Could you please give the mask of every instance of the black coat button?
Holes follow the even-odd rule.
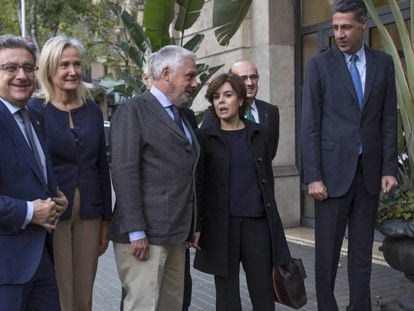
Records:
[[[257,160],[259,162],[263,162],[263,161],[262,157],[258,157]]]

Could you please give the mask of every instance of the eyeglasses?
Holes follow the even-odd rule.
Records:
[[[8,63],[4,64],[0,64],[0,70],[2,70],[6,71],[7,74],[12,75],[16,75],[18,72],[21,67],[25,73],[29,75],[31,75],[35,73],[33,72],[39,68],[34,65],[29,63],[25,63],[21,65],[16,63]]]
[[[259,77],[259,75],[252,75],[246,76],[248,75],[243,75],[239,77],[244,81],[247,81],[249,79],[252,81],[258,81]]]

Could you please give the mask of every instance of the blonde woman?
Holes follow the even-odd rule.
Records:
[[[52,159],[55,176],[60,190],[66,194],[69,204],[54,233],[54,259],[62,311],[92,310],[92,293],[99,255],[104,253],[109,244],[106,238],[108,223],[111,218],[111,193],[109,171],[106,155],[106,148],[103,124],[103,114],[93,100],[87,99],[88,91],[81,81],[84,51],[83,47],[78,40],[61,36],[48,39],[40,53],[38,80],[46,99],[32,99],[30,105],[42,113],[45,120],[46,144]]]

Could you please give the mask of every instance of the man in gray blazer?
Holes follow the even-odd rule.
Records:
[[[395,176],[397,163],[397,111],[393,59],[385,53],[369,48],[363,44],[364,31],[367,26],[367,11],[362,0],[340,0],[334,5],[332,22],[336,45],[309,60],[304,87],[302,118],[302,146],[304,181],[308,186],[308,193],[315,198],[315,261],[316,287],[318,310],[334,311],[338,309],[334,294],[335,281],[340,252],[346,226],[348,225],[348,270],[350,293],[348,310],[371,310],[370,281],[373,238],[380,190],[387,193],[397,184]]]
[[[109,236],[114,242],[115,257],[121,282],[127,294],[124,303],[124,310],[182,310],[184,279],[185,247],[197,246],[197,237],[194,233],[196,223],[194,174],[199,152],[199,147],[192,129],[188,121],[178,108],[188,101],[197,85],[196,78],[195,55],[186,49],[176,46],[165,46],[153,56],[149,69],[153,80],[151,90],[131,99],[119,107],[113,118],[111,129],[111,168],[116,200],[114,215],[110,229]]]
[[[241,60],[232,64],[229,71],[231,73],[239,76],[243,79],[247,93],[247,101],[249,105],[248,111],[245,116],[247,118],[254,122],[259,123],[265,128],[269,152],[272,159],[275,157],[278,145],[279,137],[279,110],[277,106],[258,99],[256,97],[258,90],[259,74],[256,65],[249,61],[245,60]],[[216,119],[210,111],[206,111],[202,123],[201,128],[207,128]]]

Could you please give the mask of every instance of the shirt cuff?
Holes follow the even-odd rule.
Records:
[[[21,229],[25,229],[26,226],[32,221],[34,208],[33,206],[33,202],[26,202],[27,204],[27,210],[25,220],[21,228]]]
[[[129,232],[128,235],[129,233],[129,238],[130,242],[146,238],[146,235],[144,231],[135,231],[133,232]]]

